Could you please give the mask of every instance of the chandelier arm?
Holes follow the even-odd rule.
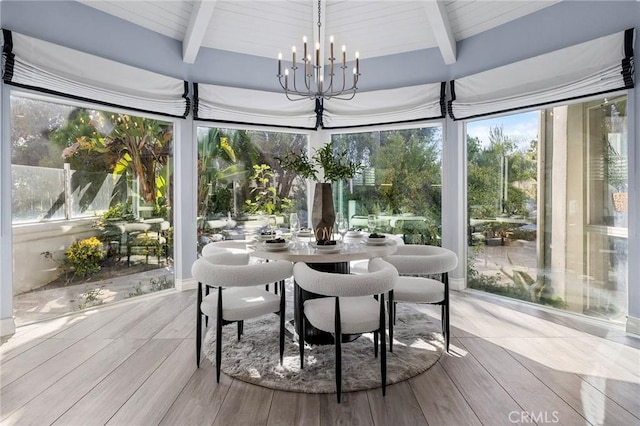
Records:
[[[342,84],[338,82],[335,69],[334,42],[333,36],[330,37],[330,52],[328,56],[328,73],[324,73],[327,66],[319,59],[324,56],[325,51],[323,47],[324,32],[323,25],[323,7],[322,0],[318,0],[317,18],[317,36],[315,46],[315,55],[307,54],[307,39],[303,36],[304,50],[304,56],[298,68],[296,61],[296,48],[293,46],[292,85],[288,85],[288,75],[285,71],[283,84],[281,69],[281,54],[278,58],[278,81],[288,100],[294,101],[305,99],[319,100],[326,99],[350,100],[354,98],[357,92],[357,85],[360,75],[358,63],[360,58],[357,51],[356,55],[353,82],[347,90],[346,75],[347,64],[346,59],[346,50],[344,46],[342,52],[342,63],[339,67],[342,71]],[[298,89],[297,84],[300,78],[296,75],[299,68],[301,68],[302,76],[302,87]],[[324,77],[328,77],[328,81],[324,81]],[[336,86],[341,88],[336,91]]]

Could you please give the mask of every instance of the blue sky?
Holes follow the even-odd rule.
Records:
[[[523,143],[528,144],[533,139],[538,139],[538,127],[539,111],[532,111],[523,113],[493,118],[479,120],[467,123],[467,134],[472,137],[478,137],[484,146],[489,144],[489,131],[491,127],[497,127],[502,126],[505,134],[515,138]]]

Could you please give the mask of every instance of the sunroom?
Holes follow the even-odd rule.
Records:
[[[346,216],[349,229],[368,228],[368,216],[374,216],[374,230],[400,237],[406,244],[440,245],[456,253],[459,265],[449,273],[450,289],[462,296],[569,321],[587,321],[631,336],[640,334],[640,253],[640,153],[636,141],[638,115],[634,60],[635,27],[640,23],[640,5],[635,1],[419,2],[213,1],[1,1],[3,48],[0,244],[0,320],[2,336],[48,321],[162,290],[161,296],[194,291],[191,266],[206,243],[217,240],[249,240],[265,226],[288,230],[290,213],[297,213],[303,227],[312,227],[314,184],[283,168],[281,159],[291,152],[312,155],[328,143],[362,166],[355,178],[333,183],[334,210]],[[325,81],[310,86],[320,92],[334,73],[336,87],[357,80],[357,90],[320,98],[294,85],[293,73],[324,68]],[[74,250],[99,250],[99,259],[89,265],[82,262]]]

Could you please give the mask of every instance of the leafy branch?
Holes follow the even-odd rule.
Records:
[[[324,181],[329,182],[353,178],[362,167],[359,163],[354,162],[348,159],[348,153],[347,149],[339,150],[336,149],[333,142],[326,144],[320,149],[310,158],[303,152],[299,154],[292,152],[287,153],[284,157],[280,157],[276,158],[280,163],[283,169],[294,172],[303,178],[317,180],[318,170],[316,167],[320,167],[324,173]]]

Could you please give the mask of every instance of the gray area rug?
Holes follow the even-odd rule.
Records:
[[[278,335],[279,317],[274,314],[245,322],[243,335],[241,341],[237,340],[237,327],[235,323],[223,327],[222,361],[221,369],[227,375],[246,382],[278,390],[309,393],[335,393],[334,345],[305,346],[305,368],[300,370],[298,344],[289,337],[285,337],[284,365],[279,364]],[[428,316],[402,304],[398,304],[397,321],[394,330],[394,353],[387,352],[387,385],[408,379],[425,371],[437,362],[443,351],[444,345],[439,326],[430,321]],[[354,341],[342,344],[343,392],[371,389],[381,387],[380,358],[374,358],[373,334],[364,334]],[[215,365],[215,325],[210,323],[203,346],[206,357]],[[290,312],[292,303],[287,303],[289,320],[292,316]]]

